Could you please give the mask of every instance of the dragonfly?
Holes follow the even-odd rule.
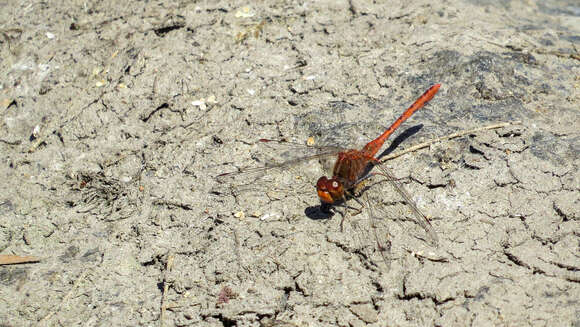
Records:
[[[417,111],[426,105],[436,95],[442,84],[434,84],[429,88],[408,107],[395,122],[379,136],[365,145],[362,149],[346,149],[335,147],[310,147],[316,150],[316,154],[299,157],[279,163],[268,164],[264,166],[244,169],[233,172],[223,173],[217,176],[218,182],[246,176],[256,176],[256,180],[273,170],[284,170],[311,160],[334,156],[336,160],[330,177],[324,176],[320,177],[316,183],[316,190],[323,212],[327,207],[340,206],[357,211],[356,215],[365,207],[369,208],[371,218],[377,218],[376,214],[372,209],[372,202],[367,198],[363,201],[357,199],[358,189],[370,178],[374,176],[382,176],[402,198],[414,216],[414,221],[425,230],[432,245],[437,247],[438,237],[429,220],[412,199],[410,195],[391,172],[382,163],[376,156],[388,138],[409,118]],[[283,143],[295,146],[307,146],[290,142],[267,139],[259,139],[263,143]],[[362,208],[358,209],[345,205],[350,198],[357,201]],[[376,243],[381,251],[385,248],[380,236],[375,232]],[[378,171],[372,172],[373,167],[377,167]]]

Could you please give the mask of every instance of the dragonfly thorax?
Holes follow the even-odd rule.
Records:
[[[336,177],[330,178],[330,179],[325,176],[319,178],[316,185],[318,195],[320,199],[323,203],[332,204],[343,199],[344,199],[344,187],[342,182]]]

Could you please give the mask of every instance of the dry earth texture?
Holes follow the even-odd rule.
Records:
[[[0,266],[0,321],[2,326],[44,325],[49,326],[156,326],[580,326],[580,4],[576,1],[344,1],[93,1],[3,1],[0,16],[0,254],[38,257],[40,262]],[[365,206],[359,215],[339,207],[327,216],[322,212],[313,186],[322,168],[318,160],[232,182],[215,180],[218,174],[303,155],[299,146],[284,148],[259,145],[259,138],[283,139],[303,144],[359,146],[379,135],[414,99],[435,82],[443,85],[434,99],[401,127],[383,150],[383,155],[434,138],[499,122],[523,122],[502,128],[475,132],[400,156],[385,163],[430,220],[439,238],[438,247],[430,244],[424,230],[408,219],[405,203],[375,175],[358,195]]]

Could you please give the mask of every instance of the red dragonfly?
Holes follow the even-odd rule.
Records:
[[[397,183],[394,183],[395,178],[386,168],[379,166],[380,162],[375,156],[389,136],[405,121],[434,97],[441,85],[436,83],[423,93],[385,132],[375,139],[364,146],[362,150],[352,149],[338,153],[338,157],[333,169],[333,174],[332,178],[320,177],[316,185],[317,191],[319,198],[323,204],[334,204],[338,202],[346,202],[346,194],[353,190],[363,181],[373,175],[382,175],[387,178],[409,206],[417,217],[419,223],[429,234],[434,244],[436,244],[438,240],[436,235],[429,221],[426,217],[418,208],[405,189]],[[383,172],[377,173],[367,174],[369,165],[375,165]]]
[[[381,135],[364,146],[361,150],[353,149],[344,150],[333,147],[324,148],[320,147],[314,147],[318,152],[317,154],[290,160],[282,163],[278,163],[256,168],[245,169],[235,172],[221,174],[217,176],[218,180],[249,174],[255,174],[262,175],[271,169],[284,169],[313,159],[330,156],[337,156],[331,178],[324,176],[319,178],[316,184],[318,196],[323,206],[341,205],[346,202],[348,198],[353,198],[365,207],[354,195],[357,188],[371,176],[379,175],[384,176],[411,209],[416,221],[428,234],[432,244],[437,245],[438,237],[426,216],[421,212],[407,191],[399,184],[394,176],[387,168],[380,165],[380,161],[375,156],[386,141],[399,126],[434,97],[441,85],[436,83],[427,90]],[[259,141],[264,143],[277,142],[298,145],[290,142],[262,139]],[[369,173],[374,166],[378,167],[380,172]],[[378,247],[383,247],[376,233]],[[372,209],[368,203],[371,213],[373,217]],[[346,207],[360,211],[351,207]]]

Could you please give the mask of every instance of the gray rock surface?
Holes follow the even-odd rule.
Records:
[[[302,326],[580,326],[580,6],[577,1],[350,1],[279,2],[199,1],[4,2],[0,16],[0,254],[32,255],[43,259],[35,264],[0,266],[0,323],[9,326],[37,325]],[[347,218],[341,231],[341,214],[324,217],[313,186],[322,169],[316,161],[284,171],[272,171],[244,189],[216,181],[215,175],[301,154],[299,148],[262,147],[260,137],[356,147],[376,137],[417,97],[433,83],[443,84],[437,96],[398,130],[388,151],[402,149],[429,139],[498,122],[522,121],[521,125],[474,133],[399,157],[386,163],[429,217],[440,239],[437,248],[428,244],[423,231],[408,220],[400,199],[382,183],[370,187],[367,195],[382,228],[379,236],[389,245],[388,262],[380,261],[367,210]]]

